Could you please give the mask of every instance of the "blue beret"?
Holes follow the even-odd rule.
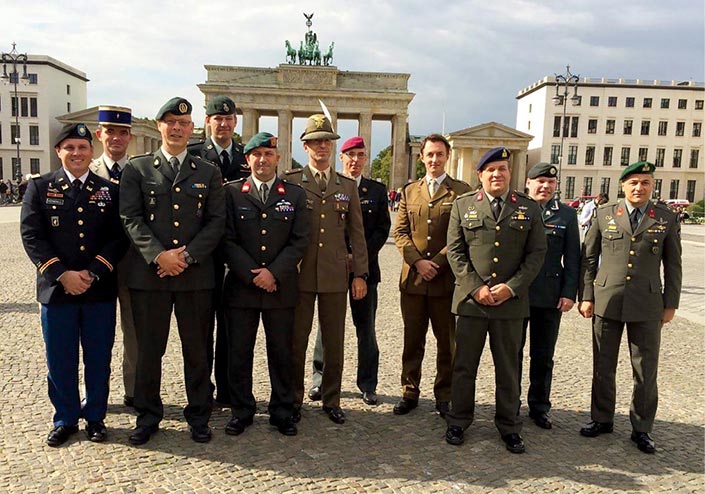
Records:
[[[492,149],[491,149],[484,154],[479,161],[476,168],[479,172],[486,164],[498,161],[509,161],[511,154],[507,148],[503,147],[497,147]]]
[[[192,106],[186,99],[179,97],[175,97],[166,102],[159,110],[155,118],[157,120],[162,120],[163,116],[167,113],[171,113],[178,116],[185,115],[190,115],[192,110]]]
[[[100,125],[113,125],[118,126],[131,127],[131,111],[129,108],[116,106],[99,106],[98,111],[98,121]]]
[[[67,124],[63,126],[56,138],[55,143],[55,147],[58,147],[65,139],[84,139],[92,143],[92,135],[84,123],[75,123],[73,124]]]
[[[633,174],[649,174],[653,175],[655,169],[655,165],[649,162],[645,161],[640,161],[632,164],[626,167],[622,172],[620,176],[620,181],[624,181],[627,177]]]
[[[244,154],[247,154],[256,148],[260,147],[271,148],[277,149],[277,138],[271,134],[266,132],[259,132],[252,137],[247,143],[244,148]]]

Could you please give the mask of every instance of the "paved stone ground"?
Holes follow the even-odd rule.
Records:
[[[445,424],[433,411],[432,383],[435,352],[433,336],[429,335],[420,407],[406,417],[393,416],[392,408],[398,397],[402,332],[396,283],[401,259],[390,242],[380,254],[385,279],[380,288],[378,335],[381,350],[380,385],[381,406],[364,406],[354,385],[356,361],[354,331],[348,331],[342,405],[349,415],[347,423],[339,427],[328,420],[317,404],[305,403],[299,435],[288,439],[267,424],[266,403],[269,387],[261,335],[256,350],[255,394],[260,400],[254,425],[236,439],[222,432],[229,416],[228,410],[215,410],[211,424],[215,432],[213,441],[204,446],[191,442],[181,412],[185,401],[179,343],[174,330],[164,363],[164,399],[167,413],[161,431],[144,447],[131,447],[126,440],[135,418],[120,402],[123,393],[119,365],[122,347],[119,337],[114,349],[111,403],[107,420],[110,436],[106,444],[91,444],[81,432],[61,448],[51,449],[43,442],[51,423],[52,409],[47,397],[46,371],[37,305],[34,300],[34,270],[21,248],[16,208],[4,208],[0,214],[0,327],[4,336],[0,342],[0,492],[24,493],[69,492],[207,493],[212,492],[485,492],[702,492],[705,486],[703,471],[705,402],[703,383],[705,367],[702,314],[704,244],[697,238],[684,242],[685,273],[684,302],[688,318],[678,316],[663,333],[660,387],[661,402],[654,433],[659,452],[651,457],[638,452],[629,439],[628,404],[632,386],[626,346],[622,348],[618,373],[618,395],[615,434],[592,439],[580,438],[577,430],[588,420],[591,367],[590,324],[572,311],[564,319],[558,344],[553,395],[554,430],[542,431],[526,419],[523,433],[527,446],[526,455],[512,455],[505,450],[493,425],[494,401],[493,372],[489,351],[485,351],[478,380],[476,421],[467,432],[464,446],[452,447],[443,442]]]

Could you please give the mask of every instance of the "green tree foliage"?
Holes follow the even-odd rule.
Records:
[[[371,177],[374,179],[379,179],[384,183],[386,187],[389,187],[391,170],[392,170],[392,146],[388,146],[379,152],[376,158],[371,162]]]
[[[303,167],[296,159],[292,157],[291,168],[292,169],[294,169],[303,168]]]
[[[416,164],[416,179],[420,179],[426,175],[426,171],[425,164],[419,159],[417,159]]]

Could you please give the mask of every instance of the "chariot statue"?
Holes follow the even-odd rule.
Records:
[[[334,41],[330,44],[328,50],[324,53],[321,52],[319,40],[316,33],[311,30],[312,20],[314,13],[309,14],[303,13],[306,20],[306,25],[308,29],[304,37],[304,41],[300,41],[299,50],[294,49],[289,40],[285,40],[286,54],[286,63],[290,64],[309,65],[321,65],[330,66],[333,60],[333,53]]]

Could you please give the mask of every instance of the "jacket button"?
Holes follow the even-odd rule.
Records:
[[[492,278],[496,278],[497,277],[497,273],[494,273],[494,271],[491,275]]]
[[[633,266],[633,264],[632,263],[628,263],[627,266],[628,268],[632,268]]]
[[[655,244],[659,243],[658,242],[658,239],[654,239],[653,242]]]
[[[267,217],[267,213],[262,213],[261,217],[264,219],[268,218]]]
[[[320,243],[318,244],[319,248],[321,248],[325,245],[322,243]]]
[[[174,192],[178,192],[177,193],[181,191],[181,188],[177,186],[174,190],[176,191]]]
[[[173,207],[174,210],[178,210],[180,206],[178,205],[180,204],[174,204]]]
[[[634,250],[630,250],[629,253],[632,257],[633,256],[635,255],[635,251]]]
[[[631,237],[631,241],[634,242],[636,241],[636,237]]]
[[[500,242],[496,241],[495,240],[494,245],[495,247],[499,247],[500,246]]]
[[[325,213],[321,213],[320,217],[323,219],[325,218]]]
[[[430,240],[433,238],[431,236],[426,236],[428,237],[425,239]]]
[[[267,249],[267,247],[263,245],[262,247],[261,245],[261,251],[266,251]]]
[[[173,239],[172,242],[174,245],[178,245],[179,241],[177,239]]]
[[[80,214],[81,213],[83,212],[83,208],[82,207],[78,207],[77,210]]]
[[[85,236],[86,235],[82,232],[80,233],[79,234],[79,238],[84,238]]]
[[[494,263],[498,263],[499,261],[500,260],[496,257],[494,257],[493,260]]]
[[[626,276],[625,279],[626,281],[630,281],[631,280],[631,276]]]
[[[431,253],[429,252],[426,253],[427,257],[431,257]]]
[[[267,230],[266,229],[262,229],[261,232],[262,235],[266,235],[267,234]]]
[[[178,228],[180,225],[181,224],[177,221],[174,221],[173,225]]]
[[[153,191],[152,189],[150,192],[150,195],[154,195],[155,193],[154,189]]]
[[[82,245],[79,247],[80,251],[85,251],[86,249],[86,247]]]
[[[322,199],[321,202],[321,204],[326,204],[326,200],[324,199]]]
[[[83,220],[80,220],[80,218],[77,222],[78,225],[81,226],[84,224]]]
[[[495,228],[496,231],[500,231],[501,229],[501,228],[498,224]]]
[[[432,219],[428,219],[427,222],[429,224],[433,223],[432,222]]]
[[[325,233],[325,228],[321,228],[320,231],[320,233]]]

